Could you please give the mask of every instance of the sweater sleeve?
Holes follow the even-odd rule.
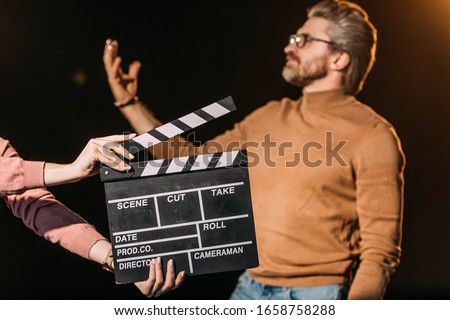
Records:
[[[404,155],[401,149],[400,142],[393,128],[388,124],[380,122],[373,128],[368,136],[364,137],[355,162],[356,185],[357,191],[357,209],[360,231],[360,263],[352,283],[349,294],[349,299],[382,299],[391,276],[400,262],[403,210],[403,193],[404,183],[403,174],[405,163]]]
[[[23,191],[27,189],[42,187],[44,186],[44,162],[26,161],[19,157],[17,153],[7,140],[0,138],[0,194],[11,194]]]
[[[93,226],[89,225],[86,221],[59,202],[54,197],[48,190],[39,187],[43,187],[43,162],[34,162],[22,160],[17,153],[11,146],[9,142],[0,138],[0,195],[2,196],[14,215],[22,220],[26,226],[40,236],[44,236],[47,240],[60,245],[66,249],[87,259],[90,249],[94,243],[105,238],[96,231]]]
[[[33,189],[17,195],[9,195],[5,197],[5,200],[15,216],[21,219],[26,226],[40,236],[44,236],[46,240],[60,245],[71,252],[79,255],[84,258],[88,258],[89,252],[92,246],[99,240],[105,239],[102,235],[98,233],[92,225],[88,224],[85,220],[58,201],[54,197],[48,190],[39,188],[40,189]]]

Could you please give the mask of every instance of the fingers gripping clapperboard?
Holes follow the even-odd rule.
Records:
[[[104,183],[110,233],[113,250],[116,283],[129,283],[147,279],[151,259],[161,257],[164,265],[169,259],[173,259],[177,273],[183,270],[190,275],[196,275],[250,268],[258,266],[258,260],[246,155],[245,150],[233,151],[130,163],[131,169],[127,172],[119,172],[104,166],[100,168],[100,177]],[[123,146],[133,153],[141,151],[237,109],[231,97],[227,97],[125,142]]]

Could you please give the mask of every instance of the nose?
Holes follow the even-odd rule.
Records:
[[[297,46],[291,43],[288,43],[284,48],[284,53],[287,54],[291,52],[294,52],[294,54],[297,50]]]

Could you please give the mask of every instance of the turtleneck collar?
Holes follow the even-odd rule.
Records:
[[[336,89],[327,91],[315,92],[307,92],[303,91],[301,102],[301,109],[305,111],[323,111],[331,109],[337,107],[350,99],[354,99],[354,97],[349,95],[345,95],[343,87],[339,89]]]

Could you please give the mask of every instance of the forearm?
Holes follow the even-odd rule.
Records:
[[[107,254],[110,246],[108,241],[101,234],[97,232],[93,226],[85,222],[83,223],[73,224],[58,228],[51,229],[44,233],[45,239],[51,242],[59,245],[65,249],[86,259],[89,259],[101,263]]]
[[[46,162],[44,168],[44,182],[46,186],[51,186],[60,184],[76,182],[82,179],[81,178],[74,168],[68,164],[62,164],[50,163]]]
[[[15,217],[20,218],[26,226],[40,236],[43,236],[46,240],[59,245],[67,250],[84,258],[88,259],[90,255],[90,251],[97,242],[107,242],[104,236],[97,232],[93,226],[88,223],[84,219],[55,199],[53,195],[45,189],[33,189],[18,195],[10,195],[4,198]],[[96,258],[96,262],[101,258]]]
[[[135,103],[119,109],[122,114],[128,121],[134,130],[137,134],[141,134],[149,131],[161,125],[161,123],[147,107],[141,102],[137,102]]]
[[[48,231],[58,229],[72,225],[82,224],[86,224],[85,220],[58,201],[54,197],[48,190],[40,188],[36,189],[32,189],[16,195],[9,195],[4,198],[13,215],[22,220],[25,225],[39,235],[42,236]]]

